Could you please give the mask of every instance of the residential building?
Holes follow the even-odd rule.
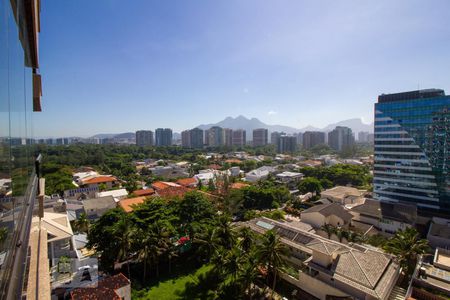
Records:
[[[191,147],[196,149],[200,149],[203,148],[204,142],[204,132],[203,130],[198,128],[195,128],[190,130],[190,137]]]
[[[197,178],[193,177],[191,178],[182,178],[177,180],[176,183],[182,186],[190,188],[196,188],[198,184],[198,182]]]
[[[223,144],[228,147],[231,147],[233,144],[233,130],[228,128],[224,128],[223,131]]]
[[[303,133],[303,149],[310,149],[318,145],[325,144],[325,134],[324,132],[314,131],[307,131]]]
[[[242,147],[246,145],[246,131],[242,129],[237,129],[239,130],[233,130],[232,133],[232,145],[235,146]]]
[[[389,299],[399,277],[401,268],[393,256],[377,250],[359,245],[347,245],[327,239],[305,230],[300,226],[291,225],[285,222],[279,222],[264,217],[248,221],[245,225],[258,234],[263,234],[269,230],[274,230],[280,237],[280,241],[288,247],[290,256],[286,257],[287,264],[295,271],[288,272],[280,271],[280,278],[295,286],[298,290],[299,299],[348,299],[385,300]]]
[[[429,89],[401,93],[380,95],[375,107],[374,184],[374,198],[381,201],[407,202],[416,204],[421,215],[450,217],[450,171],[449,155],[450,147],[450,96],[445,95],[445,91],[438,89]]]
[[[84,211],[88,219],[93,220],[99,219],[103,214],[107,212],[107,211],[116,207],[116,202],[113,196],[109,195],[104,197],[82,200]]]
[[[156,191],[152,188],[144,188],[146,189],[141,189],[133,191],[132,194],[138,197],[144,196],[145,197],[153,195],[155,192]]]
[[[277,145],[277,152],[280,153],[292,153],[296,151],[297,149],[297,136],[292,136],[282,135],[278,137],[276,147]]]
[[[173,139],[172,129],[168,128],[159,128],[155,130],[155,145],[158,146],[168,146],[172,145],[172,137]]]
[[[212,127],[206,131],[206,144],[210,147],[216,147],[221,146],[225,144],[224,129],[218,126],[214,126]]]
[[[427,239],[431,247],[436,248],[438,247],[446,249],[450,249],[450,219],[445,219],[437,217],[433,217],[430,224],[427,236]]]
[[[268,144],[268,129],[263,128],[253,129],[253,138],[252,136],[253,142],[253,146],[257,147],[258,146],[264,146]]]
[[[181,132],[181,143],[182,147],[189,148],[191,148],[191,135],[190,130],[185,130]]]
[[[450,274],[450,249],[436,248],[433,256],[421,256],[413,274],[408,291],[406,295],[406,299],[422,299],[443,300],[448,299],[448,295],[450,295],[450,282],[449,278]]]
[[[109,196],[113,196],[114,199],[117,203],[118,201],[128,197],[128,193],[126,189],[117,189],[115,190],[106,191],[102,192],[98,192],[96,196],[97,198]]]
[[[34,227],[30,230],[34,207],[38,193],[43,195],[44,191],[37,191],[44,186],[38,188],[40,158],[36,159],[35,149],[25,141],[33,138],[33,124],[34,112],[41,112],[41,76],[39,72],[39,58],[38,53],[40,22],[40,1],[30,1],[18,0],[12,1],[0,0],[0,139],[0,179],[4,182],[0,192],[1,213],[0,218],[0,228],[2,232],[2,241],[0,245],[0,299],[16,299],[27,298],[31,299],[35,294],[44,299],[50,299],[50,289],[49,266],[47,256],[47,235],[46,230]]]
[[[285,133],[283,132],[272,132],[271,135],[271,139],[270,143],[276,146],[276,148],[279,142],[279,139],[281,135],[285,135]]]
[[[90,177],[83,180],[82,179],[80,186],[82,187],[89,188],[93,188],[97,187],[97,189],[100,185],[104,185],[106,189],[111,189],[118,184],[118,179],[115,177],[111,175],[100,175],[92,178]]]
[[[296,172],[284,171],[284,172],[276,174],[276,177],[279,182],[290,184],[296,184],[300,182],[304,176],[304,174]]]
[[[372,225],[382,233],[393,234],[399,230],[402,230],[415,224],[417,220],[417,207],[413,204],[378,201],[374,199],[365,199],[363,203],[351,207],[350,212],[353,216],[353,220],[357,222]]]
[[[146,198],[147,197],[141,196],[137,197],[130,198],[119,200],[118,206],[122,208],[126,213],[129,213],[133,211],[135,207],[145,202]]]
[[[154,142],[153,136],[153,132],[150,130],[138,130],[140,131],[136,131],[136,145],[139,146],[152,146],[154,145],[153,140]]]
[[[245,177],[246,181],[253,182],[257,182],[261,180],[265,179],[271,174],[275,172],[275,168],[268,166],[263,166],[259,168],[251,171],[245,174]]]
[[[342,151],[346,149],[348,149],[354,145],[354,136],[351,129],[349,127],[341,126],[337,126],[336,128],[328,133],[328,145],[333,149],[337,151]]]
[[[316,205],[312,207],[301,212],[301,221],[305,223],[309,224],[314,228],[320,228],[323,226],[328,224],[337,227],[343,227],[348,226],[351,222],[353,215],[346,210],[343,206],[337,203],[332,203],[328,204],[322,204]]]
[[[297,138],[297,144],[299,147],[300,149],[303,145],[303,134],[304,133],[300,132],[296,134]]]
[[[374,141],[374,134],[369,132],[363,131],[358,133],[358,142],[361,143],[373,143]]]
[[[363,195],[365,191],[362,191],[352,187],[344,186],[337,186],[330,189],[321,192],[321,199],[326,199],[332,202],[338,203],[342,205],[359,203],[363,203],[364,199]]]

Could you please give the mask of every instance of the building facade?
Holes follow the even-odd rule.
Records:
[[[136,145],[139,146],[153,146],[153,132],[149,130],[138,130],[140,131],[136,131]]]
[[[258,146],[264,146],[268,144],[268,130],[263,128],[253,129],[253,146],[257,147]]]
[[[280,153],[292,153],[296,151],[297,149],[297,136],[292,136],[282,135],[278,138],[277,147],[277,152]]]
[[[336,128],[328,133],[328,145],[333,149],[337,151],[341,151],[349,148],[353,146],[355,142],[354,136],[352,131],[349,127],[341,126],[337,126]]]
[[[14,1],[0,0],[0,212],[0,299],[21,299],[28,288],[32,287],[40,292],[44,290],[43,296],[50,296],[45,287],[49,289],[48,272],[48,260],[39,261],[46,274],[40,274],[33,266],[37,245],[29,240],[37,241],[41,235],[40,231],[30,231],[38,185],[38,165],[37,154],[31,144],[26,142],[33,138],[33,129],[32,125],[33,113],[41,110],[41,79],[39,72],[38,45],[40,22],[40,1],[30,1],[18,0]],[[41,285],[36,286],[36,278],[40,278]],[[31,273],[35,274],[31,279],[25,280]],[[46,239],[46,234],[41,237]]]
[[[204,132],[203,130],[198,128],[195,128],[190,130],[190,135],[191,147],[194,148],[199,149],[203,148],[204,142]]]
[[[168,146],[172,145],[172,129],[168,128],[159,128],[155,130],[155,142],[156,146]]]
[[[375,106],[374,185],[374,195],[377,200],[386,201],[402,201],[416,203],[420,214],[450,215],[450,178],[449,171],[450,129],[450,96],[446,96],[444,90],[431,89],[392,94],[380,95]]]
[[[190,130],[185,130],[181,132],[181,143],[182,147],[189,148],[191,148],[191,141],[190,134]]]
[[[237,129],[239,130],[233,130],[232,135],[232,144],[233,146],[242,147],[246,145],[246,131],[242,129]]]
[[[222,127],[216,126],[212,127],[206,131],[206,144],[210,147],[217,147],[223,145],[224,145],[224,131]]]
[[[325,134],[324,132],[314,131],[307,131],[303,133],[303,147],[304,149],[308,149],[312,148],[317,145],[324,144],[325,144]]]

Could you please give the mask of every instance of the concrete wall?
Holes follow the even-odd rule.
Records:
[[[325,224],[325,220],[324,216],[317,212],[311,212],[307,213],[301,213],[301,221],[310,225],[315,228],[319,228]]]

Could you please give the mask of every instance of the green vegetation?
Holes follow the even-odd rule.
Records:
[[[360,187],[367,187],[371,184],[372,178],[369,172],[370,171],[368,166],[364,166],[341,164],[328,167],[305,167],[300,170],[307,177],[313,177],[319,180],[324,184],[329,186],[329,182],[336,186],[337,185],[349,185]]]

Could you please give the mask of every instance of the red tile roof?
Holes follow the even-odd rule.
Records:
[[[220,165],[216,164],[210,164],[208,167],[209,169],[218,170],[222,168]]]
[[[107,176],[101,175],[103,176],[99,176],[83,181],[83,184],[94,184],[101,183],[112,182],[117,181],[117,178],[113,176]]]
[[[134,210],[134,206],[138,205],[144,202],[146,198],[147,197],[137,197],[133,198],[123,199],[119,201],[119,206],[122,207],[123,210],[128,213],[133,211]]]
[[[249,186],[249,184],[238,182],[234,182],[236,183],[232,183],[231,188],[232,189],[239,189]]]
[[[82,288],[78,288],[73,290],[70,294],[72,300],[102,300],[107,299],[116,300],[120,300],[121,298],[116,292],[116,290],[124,287],[130,284],[130,280],[121,273],[116,275],[106,278],[98,282],[98,286],[93,286]]]
[[[149,189],[141,189],[133,191],[132,194],[136,195],[137,196],[147,196],[151,195],[155,193],[155,190],[151,188],[147,188]]]
[[[170,185],[166,184],[167,183],[161,181],[157,181],[152,183],[152,187],[156,190],[160,190],[170,187]]]
[[[237,164],[241,164],[242,162],[241,160],[235,159],[228,159],[224,161],[226,162],[224,163],[228,163],[233,164],[233,163]]]
[[[187,192],[191,190],[183,186],[178,186],[180,187],[170,187],[160,190],[157,191],[157,194],[161,197],[183,197]]]
[[[191,186],[196,186],[197,184],[198,183],[196,178],[183,178],[178,180],[175,182],[181,185],[186,187]]]

